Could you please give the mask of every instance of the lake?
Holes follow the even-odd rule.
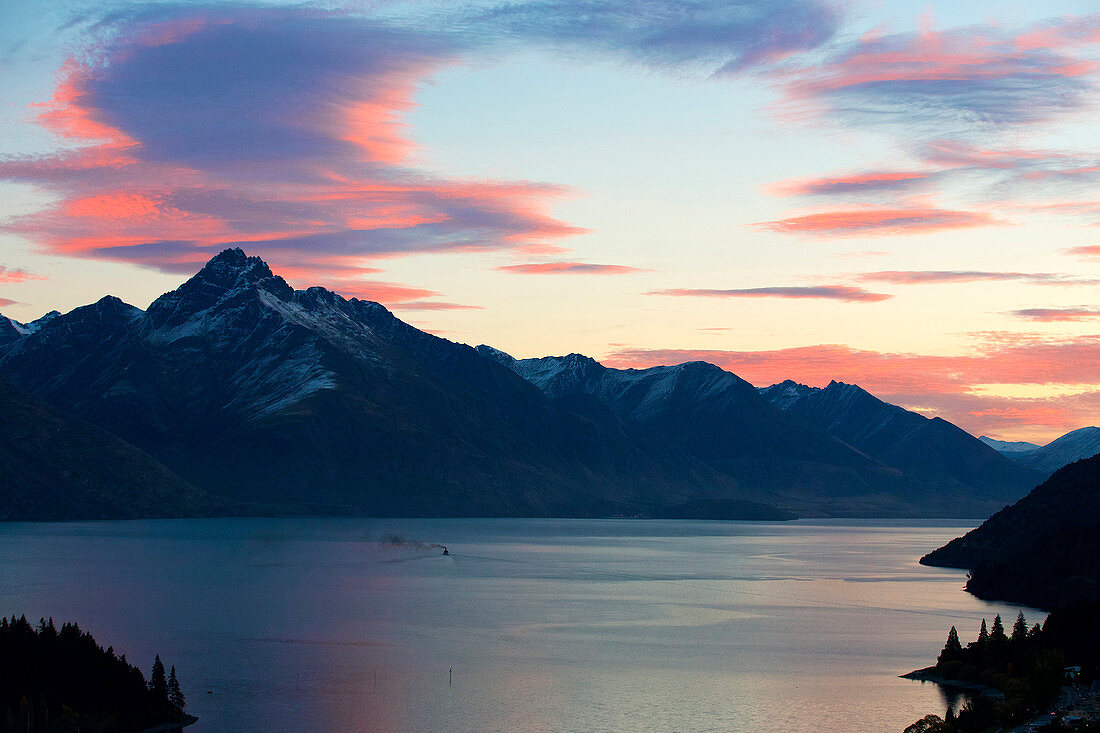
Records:
[[[919,566],[918,557],[975,526],[955,521],[802,520],[780,523],[621,520],[234,518],[230,519],[0,524],[0,613],[75,622],[148,673],[155,653],[176,669],[191,712],[201,719],[188,733],[251,731],[807,731],[898,731],[927,713],[943,714],[946,704],[936,685],[899,679],[897,675],[933,663],[953,624],[965,643],[976,637],[981,620],[999,612],[1010,626],[1019,607],[984,603],[963,592],[964,572]],[[1030,623],[1043,616],[1025,608]]]

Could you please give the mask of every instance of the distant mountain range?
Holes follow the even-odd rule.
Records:
[[[1016,602],[1046,608],[1078,602],[1100,602],[1100,493],[1100,454],[1062,467],[1024,498],[992,516],[976,529],[923,557],[920,562],[925,565],[962,568],[970,571],[966,588],[981,598]]]
[[[232,503],[233,511],[393,515],[662,516],[789,516],[782,511],[831,516],[985,516],[1036,484],[1037,474],[1010,461],[944,420],[925,418],[880,401],[855,386],[834,384],[820,391],[786,382],[760,391],[731,373],[701,362],[639,370],[611,370],[582,355],[518,360],[489,347],[470,348],[416,330],[376,303],[344,298],[320,287],[296,292],[261,260],[234,248],[215,257],[186,283],[140,310],[109,296],[92,305],[22,324],[0,318],[0,373],[33,399],[95,425],[146,452],[193,485]]]
[[[733,477],[760,498],[810,514],[881,516],[984,516],[1017,497],[1042,477],[1015,465],[949,422],[929,419],[882,402],[857,387],[834,384],[822,391],[789,382],[759,390],[735,375],[703,362],[629,370],[610,369],[583,355],[517,360],[489,346],[478,346],[479,352],[517,372],[557,402],[590,400],[612,411],[635,434],[655,436],[664,443],[683,449],[706,464]],[[809,405],[831,413],[832,420],[822,419]]]
[[[1019,464],[1037,471],[1048,476],[1061,467],[1078,460],[1100,453],[1100,427],[1090,427],[1074,430],[1043,446],[1025,442],[1005,442],[982,436],[980,440]]]
[[[907,475],[948,492],[977,493],[991,498],[1003,505],[1020,496],[1021,491],[1038,483],[1045,476],[1033,469],[1015,465],[991,448],[950,422],[937,417],[931,419],[880,400],[858,386],[834,381],[824,388],[812,388],[789,380],[760,390],[761,394],[786,412],[799,417],[858,450]]]

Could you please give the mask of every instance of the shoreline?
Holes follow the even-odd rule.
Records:
[[[995,688],[986,685],[943,677],[936,672],[936,667],[932,666],[912,671],[905,674],[899,675],[900,678],[934,683],[946,687],[975,692],[993,699],[1005,700],[1003,693]]]

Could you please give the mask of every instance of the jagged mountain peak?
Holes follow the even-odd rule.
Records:
[[[505,361],[496,360],[549,394],[558,395],[586,392],[593,383],[600,380],[609,371],[593,358],[577,353],[571,353],[563,356],[549,356],[519,360]]]
[[[282,278],[273,274],[266,262],[258,257],[249,257],[239,247],[223,251],[208,261],[201,270],[176,289],[157,298],[150,306],[148,312],[150,323],[154,328],[169,327],[174,328],[183,324],[196,314],[214,307],[232,297],[251,292],[258,295],[260,289],[284,301],[292,298],[294,291]]]
[[[830,393],[835,393],[847,398],[865,395],[878,401],[878,399],[858,385],[843,382],[835,380],[831,380],[827,386],[820,391]]]
[[[70,324],[75,321],[123,322],[132,321],[141,316],[144,312],[135,306],[131,305],[112,295],[107,295],[90,305],[79,307],[60,317],[48,320],[43,326],[48,326],[56,322],[64,321]]]
[[[758,390],[761,396],[782,410],[788,410],[794,402],[808,395],[820,392],[820,388],[813,387],[788,379]]]
[[[195,277],[200,277],[209,282],[227,287],[232,287],[242,278],[250,282],[273,277],[273,274],[265,261],[257,256],[249,256],[239,247],[224,250],[210,260]]]
[[[480,344],[474,348],[480,355],[495,362],[507,367],[512,368],[517,360],[509,354],[486,344]]]

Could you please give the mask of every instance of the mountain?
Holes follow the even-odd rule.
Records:
[[[994,439],[987,436],[980,436],[979,440],[1001,453],[1006,455],[1016,453],[1020,453],[1029,452],[1040,448],[1041,446],[1033,443],[1022,441],[1003,441]]]
[[[25,324],[0,316],[0,346],[10,343],[38,330],[61,314],[56,309],[31,322]]]
[[[201,516],[225,511],[229,508],[196,489],[139,449],[90,424],[65,416],[0,380],[0,508],[0,520],[38,520]]]
[[[637,438],[599,404],[556,404],[528,382],[469,347],[430,335],[403,323],[378,303],[345,298],[319,287],[295,291],[261,260],[236,249],[223,251],[178,289],[160,297],[144,312],[111,296],[51,319],[0,349],[0,370],[20,389],[132,442],[199,487],[262,512],[366,513],[376,515],[600,515],[649,512],[699,500],[749,499],[730,478],[681,451]]]
[[[24,330],[20,329],[16,322],[4,317],[0,316],[0,346],[10,343],[19,339],[26,334]]]
[[[966,589],[982,598],[1017,602],[1045,608],[1077,602],[1100,602],[1100,534],[1095,530],[1100,524],[1100,454],[1061,468],[1021,500],[992,516],[976,529],[923,557],[920,562],[925,565],[962,568],[971,571]]]
[[[1007,443],[982,437],[982,440],[1017,463],[1048,476],[1061,467],[1078,460],[1100,453],[1100,427],[1089,426],[1072,431],[1044,446],[1039,446],[1028,443]],[[1023,446],[1031,446],[1030,450]]]
[[[544,516],[785,516],[775,508],[825,516],[984,516],[1022,494],[996,463],[1024,472],[979,443],[993,462],[944,459],[965,434],[949,424],[899,411],[885,430],[876,411],[849,413],[850,430],[832,433],[796,408],[814,391],[797,385],[769,398],[789,404],[785,411],[737,376],[702,361],[633,371],[610,369],[583,355],[518,360],[489,347],[472,348],[416,330],[376,303],[342,297],[320,287],[295,291],[260,259],[231,248],[211,259],[195,276],[142,311],[111,296],[63,315],[52,313],[27,325],[11,322],[0,347],[0,372],[18,388],[56,409],[103,428],[149,454],[196,487],[233,502],[238,511],[434,516],[507,515]],[[936,461],[920,460],[919,451],[935,449]],[[921,423],[907,433],[891,426],[911,423]]]
[[[970,438],[1007,476],[1007,481],[987,480],[980,467],[960,480],[944,481],[943,472],[923,471],[919,461],[901,460],[909,455],[892,443],[878,451],[890,458],[899,453],[894,465],[829,433],[821,426],[794,411],[779,409],[771,400],[787,404],[809,389],[790,382],[785,391],[762,392],[735,375],[704,362],[626,370],[611,369],[581,354],[518,360],[488,346],[478,346],[479,352],[515,371],[556,401],[590,399],[616,414],[635,435],[651,436],[682,449],[710,466],[731,476],[761,499],[804,512],[842,516],[986,516],[1036,483],[1019,477],[1027,473]],[[924,445],[947,440],[956,428],[940,421],[925,429]],[[878,429],[870,422],[862,427],[873,435]],[[852,414],[852,421],[878,417]],[[908,412],[923,423],[932,422]]]
[[[953,424],[938,417],[931,419],[880,400],[858,386],[834,381],[824,388],[812,388],[789,380],[760,390],[761,394],[776,406],[813,424],[836,438],[885,464],[921,481],[956,490],[961,494],[989,500],[988,513],[1019,497],[1044,478],[1039,472],[1016,464]]]

